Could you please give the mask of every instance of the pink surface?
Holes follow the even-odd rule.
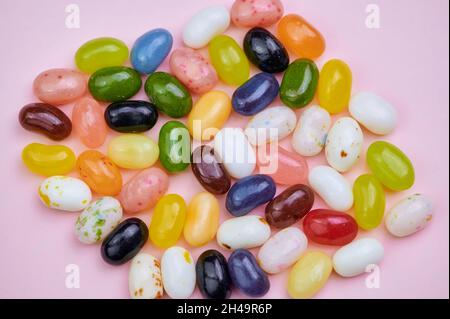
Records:
[[[316,298],[354,298],[449,297],[449,166],[448,131],[449,127],[448,0],[380,0],[374,1],[350,0],[284,0],[285,13],[300,13],[322,32],[328,44],[326,52],[317,62],[320,68],[329,58],[339,57],[347,61],[353,71],[354,79],[353,91],[372,90],[391,101],[399,111],[399,123],[395,132],[385,138],[397,145],[409,155],[416,169],[416,184],[406,192],[388,194],[387,209],[406,195],[420,192],[430,197],[435,205],[435,216],[428,228],[408,238],[396,239],[390,236],[383,226],[372,232],[360,232],[358,236],[375,236],[386,246],[385,257],[380,266],[380,289],[370,289],[365,286],[366,275],[346,280],[334,274]],[[0,274],[0,297],[77,298],[128,298],[128,264],[118,267],[108,265],[102,261],[98,245],[88,246],[79,243],[73,233],[77,213],[63,213],[46,209],[39,201],[36,190],[42,178],[31,174],[21,163],[20,154],[23,147],[31,142],[51,143],[49,139],[22,129],[17,120],[18,112],[23,105],[37,100],[32,94],[32,82],[36,75],[47,68],[74,67],[73,57],[77,48],[87,40],[101,36],[113,36],[123,40],[131,47],[136,38],[150,29],[161,27],[171,30],[175,38],[174,48],[181,46],[181,26],[198,10],[212,3],[221,3],[231,7],[232,0],[205,0],[73,1],[80,6],[81,29],[65,28],[65,1],[50,1],[1,0],[0,5],[1,79],[0,86],[3,123],[0,127],[3,153],[0,158],[1,187]],[[202,188],[192,177],[191,170],[171,177],[169,192],[181,194],[187,201]],[[266,297],[286,298],[286,272],[269,278],[272,286]],[[365,24],[367,2],[380,5],[381,29],[368,29]],[[76,263],[80,269],[80,289],[70,289],[65,286],[65,266]],[[363,158],[357,166],[345,175],[351,181],[368,169]],[[84,148],[74,135],[65,142],[79,154]],[[244,126],[246,119],[233,113],[227,125]],[[246,30],[233,27],[227,32],[241,42]],[[310,167],[326,162],[323,154],[307,160]],[[168,119],[162,116],[157,126],[147,134],[156,139],[160,126]],[[147,244],[143,250],[161,258],[162,252]],[[331,255],[335,249],[310,244],[310,249],[322,250]],[[191,250],[195,257],[208,248],[215,248],[217,244],[213,243],[205,247]],[[365,148],[377,137],[365,131]],[[220,197],[222,220],[228,216]],[[145,221],[149,222],[150,212],[138,215]],[[325,207],[321,200],[316,200],[315,208]],[[218,85],[231,94],[234,88]],[[72,105],[61,108],[70,115]],[[290,149],[289,137],[281,144]],[[168,71],[167,59],[160,69]],[[262,215],[263,206],[253,212]],[[126,182],[133,172],[124,175]],[[146,98],[142,90],[137,97]],[[237,291],[232,297],[243,297]],[[200,297],[197,289],[193,297]],[[100,150],[106,150],[107,141]],[[108,140],[115,134],[109,133]]]

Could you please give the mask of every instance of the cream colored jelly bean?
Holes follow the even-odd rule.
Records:
[[[152,166],[157,160],[159,156],[159,149],[158,144],[148,137],[144,135],[136,134],[123,134],[111,140],[108,147],[108,157],[118,166],[122,168],[133,169],[143,169]]]
[[[191,296],[195,288],[196,280],[195,263],[189,251],[181,247],[174,246],[166,250],[163,255],[161,261],[162,280],[164,288],[168,295],[173,299],[185,299]]]
[[[129,291],[131,299],[157,299],[163,297],[163,287],[160,262],[153,256],[145,253],[140,253],[132,259],[129,274]]]

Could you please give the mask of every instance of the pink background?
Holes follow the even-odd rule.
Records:
[[[428,298],[449,296],[449,166],[448,131],[449,127],[448,26],[448,0],[372,0],[284,0],[285,12],[301,14],[322,32],[327,42],[327,51],[317,62],[320,68],[327,59],[337,57],[346,60],[353,71],[354,79],[353,91],[372,90],[391,101],[399,111],[399,122],[395,132],[385,138],[400,147],[411,158],[416,170],[416,184],[406,192],[388,194],[387,209],[403,197],[418,192],[426,194],[435,204],[435,217],[427,229],[408,238],[396,239],[389,235],[383,225],[371,233],[360,232],[359,236],[375,236],[385,245],[386,253],[381,265],[381,287],[369,290],[365,285],[366,275],[344,280],[334,273],[317,298]],[[42,178],[32,174],[21,164],[21,149],[30,142],[54,143],[42,136],[23,130],[17,122],[17,115],[23,105],[36,100],[30,87],[36,75],[45,69],[59,67],[73,68],[74,53],[81,44],[95,37],[112,36],[123,40],[131,47],[135,39],[143,33],[158,26],[169,29],[174,34],[174,48],[181,46],[181,30],[184,23],[197,11],[212,3],[231,5],[232,0],[169,0],[97,1],[75,0],[81,11],[81,29],[65,28],[65,7],[70,1],[43,0],[39,1],[1,0],[0,5],[1,80],[0,84],[2,124],[0,130],[3,151],[0,160],[1,191],[0,196],[0,298],[30,297],[37,298],[128,298],[128,264],[117,267],[102,262],[98,245],[87,246],[79,243],[72,233],[77,213],[64,213],[47,209],[39,202],[36,190]],[[190,169],[171,178],[169,193],[179,193],[188,201],[201,187],[192,177]],[[381,11],[381,29],[369,29],[365,26],[366,6],[369,2],[378,4]],[[270,277],[272,287],[266,297],[286,298],[287,272]],[[80,265],[80,289],[65,288],[65,267],[69,264]],[[363,157],[357,166],[345,175],[351,181],[368,170]],[[84,148],[75,136],[62,143],[70,145],[78,155]],[[227,123],[231,126],[244,126],[247,119],[234,114]],[[233,27],[227,32],[241,42],[246,30]],[[325,163],[323,154],[308,160],[310,167]],[[147,134],[156,139],[160,127],[168,118],[162,117],[157,126]],[[218,246],[213,242],[209,246],[191,250],[195,258],[203,251]],[[147,244],[143,250],[161,258],[162,252]],[[377,137],[365,131],[365,149]],[[310,244],[310,249],[320,249],[332,255],[334,249]],[[145,221],[149,222],[150,212],[138,215]],[[221,197],[222,219],[228,218]],[[317,200],[314,207],[325,207],[321,200]],[[234,88],[218,86],[231,94]],[[71,105],[61,108],[70,115]],[[124,175],[126,181],[135,172],[128,172]],[[288,137],[282,144],[290,150]],[[252,213],[263,214],[263,206]],[[167,61],[159,69],[168,70]],[[136,98],[146,98],[142,90]],[[237,291],[232,297],[243,297]],[[107,141],[100,150],[106,151]],[[197,289],[193,297],[200,297]]]

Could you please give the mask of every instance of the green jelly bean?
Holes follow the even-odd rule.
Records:
[[[391,190],[398,191],[409,189],[414,184],[415,176],[413,165],[407,156],[398,148],[394,145],[384,141],[378,141],[371,144],[368,149],[366,158],[368,165],[377,179],[386,187]]]
[[[155,72],[148,77],[145,83],[145,91],[151,102],[153,102],[160,111],[174,118],[179,118],[188,114],[192,108],[192,98],[189,92],[184,85],[179,82],[176,78],[169,74],[164,72]]]
[[[142,82],[141,78],[138,72],[131,68],[127,67],[116,66],[114,67],[109,67],[100,69],[93,74],[91,76],[88,84],[90,92],[95,99],[99,101],[110,102],[114,102],[126,100],[136,94],[139,90],[141,88]]]
[[[381,184],[373,175],[365,174],[358,177],[355,181],[353,186],[354,204],[355,219],[360,227],[365,230],[370,230],[379,226],[382,221],[385,209],[385,194]]]
[[[289,65],[285,73],[284,74],[280,88],[280,98],[284,104],[292,108],[302,108],[311,102],[314,97],[318,82],[319,76],[319,72],[317,66],[312,60],[306,59],[298,59]]]
[[[171,173],[184,171],[189,166],[190,160],[190,135],[187,127],[182,123],[178,121],[167,121],[161,128],[159,134],[159,145],[160,153],[159,158],[161,163],[166,170]]]

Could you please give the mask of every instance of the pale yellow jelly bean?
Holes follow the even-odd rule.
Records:
[[[293,267],[289,275],[288,282],[288,292],[291,297],[295,299],[305,299],[314,296],[326,283],[332,271],[332,262],[329,256],[321,252],[314,251],[312,252],[307,252]]]
[[[186,220],[184,228],[184,239],[192,246],[203,246],[215,237],[219,223],[219,203],[215,196],[207,192],[200,192],[193,197],[188,207]]]
[[[191,135],[194,139],[207,141],[214,137],[215,133],[220,130],[228,119],[231,112],[231,101],[229,96],[225,92],[219,91],[212,91],[205,94],[197,101],[189,115],[187,126]]]
[[[159,156],[159,149],[158,144],[148,137],[144,135],[136,134],[123,134],[111,140],[108,147],[108,157],[118,166],[122,168],[133,169],[143,169],[152,166],[157,160]]]

